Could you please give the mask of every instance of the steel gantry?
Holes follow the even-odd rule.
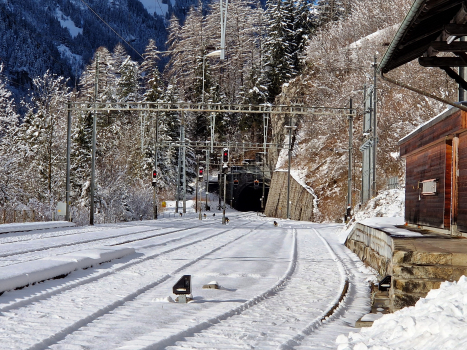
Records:
[[[108,112],[115,111],[143,111],[154,112],[158,111],[165,112],[198,112],[211,113],[211,112],[224,113],[284,114],[305,115],[309,114],[316,115],[340,115],[345,116],[349,115],[349,109],[344,107],[340,108],[332,107],[317,107],[301,105],[281,105],[263,104],[259,105],[243,104],[209,103],[190,103],[186,102],[170,103],[146,102],[105,103],[101,102],[71,102],[69,109],[72,111]]]
[[[215,103],[198,103],[182,102],[170,103],[148,102],[108,102],[87,101],[83,102],[69,102],[67,107],[68,115],[67,146],[66,194],[66,219],[70,221],[70,176],[71,120],[73,112],[91,112],[95,115],[99,113],[124,112],[176,112],[221,113],[238,113],[272,115],[323,115],[349,117],[353,117],[356,111],[343,107],[308,106],[296,104],[286,105],[260,104],[261,105],[243,104]],[[274,145],[279,149],[278,145],[264,142],[254,145],[250,143],[247,147],[259,149],[263,148],[263,152],[266,152],[266,147]],[[217,143],[212,139],[209,142],[212,151],[214,147],[224,147],[225,143]],[[233,143],[237,146],[245,148],[245,144]],[[96,130],[93,127],[93,142],[94,144]],[[91,221],[90,224],[93,225],[93,213],[90,214]],[[199,147],[202,143],[200,142],[193,145]],[[188,144],[184,142],[184,148]],[[90,202],[93,203],[93,197]]]

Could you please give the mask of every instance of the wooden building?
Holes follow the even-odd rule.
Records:
[[[408,224],[439,229],[452,235],[467,237],[467,112],[453,107],[440,114],[399,141],[401,155],[406,161],[405,220]]]

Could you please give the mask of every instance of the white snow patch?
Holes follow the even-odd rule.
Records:
[[[381,318],[384,315],[380,312],[375,313],[377,314],[373,313],[367,314],[362,317],[361,320],[362,321],[366,322],[370,321],[374,321],[373,322]]]
[[[344,228],[339,235],[340,242],[344,242],[352,230],[356,222],[362,222],[376,228],[383,228],[392,232],[397,235],[402,234],[402,230],[393,226],[398,225],[404,225],[405,197],[405,193],[403,189],[394,189],[390,190],[381,191],[377,196],[369,200],[363,208],[354,207],[354,217]],[[374,218],[377,220],[364,221],[370,218]],[[405,233],[414,233],[404,229]]]
[[[422,236],[420,233],[411,231],[403,228],[397,227],[395,226],[401,226],[405,224],[404,217],[376,217],[374,218],[363,219],[360,223],[373,228],[379,229],[392,235],[392,236],[409,237]]]
[[[75,270],[93,266],[108,261],[126,256],[135,252],[134,248],[120,248],[106,247],[106,248],[86,250],[43,259],[36,260],[10,265],[0,268],[0,292],[11,290],[49,279],[68,274]]]
[[[392,314],[387,314],[375,321],[372,327],[361,329],[360,333],[351,333],[347,336],[340,335],[336,340],[338,344],[338,350],[356,350],[360,349],[377,350],[395,349],[430,350],[450,350],[467,348],[467,334],[466,330],[467,310],[467,278],[463,275],[458,282],[443,282],[439,289],[431,290],[426,297],[419,300],[415,306],[402,309]]]
[[[149,14],[155,15],[164,16],[168,13],[168,4],[163,4],[161,0],[139,0],[143,5]]]
[[[78,35],[83,33],[83,29],[76,26],[74,22],[71,19],[71,18],[63,14],[63,13],[58,6],[55,13],[55,15],[57,19],[60,23],[63,28],[67,28],[69,31],[71,36],[74,38]]]
[[[169,303],[173,303],[175,302],[171,296],[168,296],[164,298],[156,298],[152,300],[155,302],[160,302]]]
[[[6,233],[19,232],[48,229],[54,228],[73,227],[77,225],[74,223],[63,221],[53,221],[51,222],[40,222],[20,223],[16,223],[4,224],[0,225],[0,234]]]
[[[68,47],[62,44],[57,47],[57,48],[62,58],[66,58],[72,67],[77,67],[81,66],[82,61],[82,57],[81,55],[73,54]]]
[[[356,49],[361,47],[363,43],[372,41],[376,40],[382,36],[387,34],[389,32],[387,31],[392,31],[398,28],[400,24],[395,24],[395,25],[379,30],[373,33],[354,42],[347,47],[350,49]]]

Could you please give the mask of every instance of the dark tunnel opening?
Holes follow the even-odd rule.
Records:
[[[262,186],[255,188],[253,184],[244,188],[238,195],[235,205],[235,209],[239,211],[261,211],[261,204],[262,190]],[[265,186],[265,198],[267,199],[269,188]]]

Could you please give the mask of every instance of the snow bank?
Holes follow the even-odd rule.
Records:
[[[393,237],[409,237],[422,236],[422,234],[399,227],[395,226],[400,226],[405,224],[404,217],[378,217],[376,218],[370,218],[360,221],[361,224],[378,229],[385,232],[389,234]]]
[[[365,223],[372,227],[379,228],[385,227],[384,231],[388,232],[387,229],[392,229],[394,234],[398,234],[394,225],[404,225],[405,197],[405,193],[403,189],[394,189],[390,190],[381,191],[377,196],[369,200],[363,208],[354,207],[354,217],[344,228],[339,235],[340,242],[344,242],[352,230],[356,222],[362,222],[366,219],[374,218],[378,218],[378,220],[365,221]],[[385,221],[383,218],[390,218]],[[400,229],[397,230],[400,234],[401,233]],[[404,230],[407,234],[409,231]]]
[[[121,248],[105,247],[105,248],[86,250],[63,255],[16,264],[10,265],[0,268],[0,293],[6,291],[26,286],[38,282],[68,274],[75,270],[90,267],[108,261],[126,256],[135,252],[134,248]]]
[[[53,221],[51,222],[40,222],[22,223],[18,223],[4,224],[0,225],[0,234],[16,232],[20,232],[38,230],[58,228],[67,227],[74,227],[75,223],[64,221]]]
[[[376,217],[404,217],[405,201],[405,193],[403,189],[394,189],[382,191],[375,197],[369,200],[363,209],[355,212],[355,219],[357,222],[367,218]]]
[[[395,350],[399,349],[428,350],[436,350],[467,349],[467,277],[463,276],[456,282],[443,282],[439,289],[431,290],[426,297],[419,300],[415,306],[402,309],[392,314],[388,314],[375,321],[372,327],[362,329],[360,333],[351,332],[348,336],[342,335],[337,337],[338,350]]]

